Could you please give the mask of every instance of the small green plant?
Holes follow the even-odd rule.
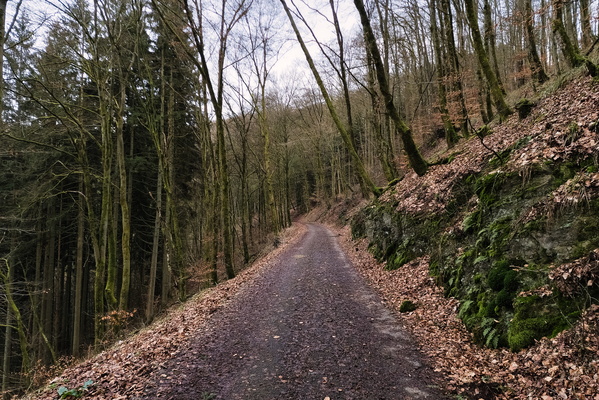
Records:
[[[86,381],[83,385],[76,388],[70,389],[64,386],[59,387],[57,391],[58,395],[59,395],[59,399],[81,398],[88,389],[94,383],[91,379]]]

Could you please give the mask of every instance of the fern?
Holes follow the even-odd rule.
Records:
[[[461,304],[460,309],[458,313],[459,318],[465,318],[463,317],[467,314],[474,303],[474,301],[470,300],[466,300]]]
[[[497,328],[497,321],[492,318],[484,318],[481,323],[481,327],[483,330],[483,337],[485,341],[485,346],[492,348],[497,348],[499,342],[500,334]]]

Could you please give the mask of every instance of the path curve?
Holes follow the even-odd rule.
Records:
[[[154,385],[148,386],[145,398],[150,399],[279,400],[366,399],[441,399],[445,398],[433,383],[433,373],[426,365],[408,334],[399,324],[391,311],[385,308],[377,294],[364,283],[350,263],[338,244],[335,235],[323,225],[307,223],[307,231],[296,245],[291,246],[253,280],[225,307],[217,312],[190,344],[183,349],[154,374]]]

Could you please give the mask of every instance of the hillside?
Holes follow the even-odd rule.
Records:
[[[592,399],[598,393],[599,317],[599,175],[597,171],[599,151],[599,88],[594,80],[584,77],[568,82],[553,94],[537,102],[529,116],[523,119],[514,114],[505,123],[491,127],[492,133],[482,140],[474,137],[464,141],[444,155],[450,162],[432,167],[425,177],[410,175],[384,193],[381,198],[360,210],[352,219],[352,236],[365,239],[361,246],[370,250],[387,271],[366,262],[356,262],[373,283],[381,288],[389,302],[398,308],[404,300],[415,301],[418,310],[403,317],[413,329],[438,369],[447,373],[449,388],[479,398]]]

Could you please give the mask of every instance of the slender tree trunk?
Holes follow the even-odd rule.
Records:
[[[146,323],[150,323],[154,317],[154,302],[156,281],[158,264],[158,258],[160,250],[161,223],[162,217],[162,192],[163,188],[162,169],[159,168],[158,173],[156,191],[156,204],[152,251],[148,287],[146,308],[145,317]]]
[[[84,198],[84,185],[82,177],[79,185],[80,197],[80,202],[78,212],[77,244],[76,257],[75,288],[75,293],[73,317],[72,348],[72,353],[74,357],[80,356],[81,334],[82,306],[83,288],[83,265],[84,261],[83,256],[85,225]]]
[[[580,0],[581,27],[582,33],[582,46],[583,50],[588,49],[591,45],[594,38],[592,33],[591,22],[590,4],[589,0]]]
[[[241,191],[240,195],[242,242],[243,255],[244,259],[244,264],[248,263],[250,259],[250,255],[248,242],[249,234],[248,226],[251,225],[251,220],[249,206],[248,194],[249,188],[248,189],[247,164],[247,157],[248,147],[247,138],[244,136],[242,140],[242,156],[240,169],[241,171]]]
[[[448,147],[453,147],[458,140],[458,137],[453,124],[450,118],[447,106],[446,83],[448,78],[446,74],[446,68],[443,61],[441,42],[439,37],[439,33],[437,29],[438,24],[436,10],[437,12],[437,6],[434,1],[430,0],[429,7],[431,19],[431,35],[433,43],[437,68],[438,97],[439,109],[445,132],[445,136]]]
[[[502,83],[498,64],[499,65],[496,52],[496,34],[492,16],[490,1],[488,0],[484,0],[483,12],[484,18],[485,39],[487,44],[487,53],[489,58],[492,63],[493,70],[497,80],[497,82],[503,93],[505,96],[505,90]]]
[[[28,344],[25,325],[23,321],[21,313],[13,296],[14,272],[9,260],[3,259],[6,269],[6,273],[2,272],[2,267],[0,267],[0,278],[4,284],[4,290],[9,311],[10,310],[11,318],[16,324],[16,330],[18,334],[21,353],[21,372],[25,374],[29,372],[30,364],[30,360]]]
[[[117,289],[118,270],[117,259],[117,245],[119,213],[118,203],[120,187],[115,184],[111,189],[113,193],[112,197],[112,202],[110,206],[111,214],[109,221],[106,222],[107,228],[104,238],[106,248],[108,252],[107,257],[106,281],[105,292],[105,300],[108,312],[116,310],[118,306]]]
[[[128,192],[127,174],[125,158],[124,135],[124,126],[126,95],[125,78],[121,73],[121,85],[116,127],[117,142],[117,161],[119,181],[119,203],[121,211],[121,251],[122,263],[121,288],[119,298],[119,310],[126,310],[128,306],[131,274],[131,249],[130,244],[131,232],[131,228]]]
[[[577,49],[573,42],[568,35],[563,20],[563,0],[553,0],[554,17],[553,22],[553,31],[560,39],[562,43],[562,52],[570,67],[577,67],[583,64],[583,60],[578,53]]]
[[[460,64],[454,36],[454,26],[453,15],[450,2],[449,0],[440,0],[441,10],[441,14],[439,17],[439,25],[444,28],[444,36],[440,32],[439,36],[444,38],[446,45],[446,54],[447,60],[446,64],[449,65],[449,73],[455,92],[457,92],[457,100],[460,106],[461,119],[460,124],[463,136],[468,136],[469,128],[469,118],[468,111],[466,106]]]
[[[258,116],[260,130],[264,143],[263,147],[264,167],[267,205],[270,216],[270,229],[276,234],[280,231],[281,225],[278,216],[277,206],[275,200],[273,180],[274,170],[273,172],[271,149],[271,136],[266,114],[266,71],[264,70],[261,78],[260,93],[260,102]],[[266,60],[264,60],[264,68],[266,68]]]
[[[384,99],[387,111],[395,124],[395,128],[401,138],[411,166],[418,175],[423,175],[427,172],[428,164],[421,155],[413,139],[411,131],[400,116],[395,106],[388,82],[383,63],[374,34],[362,0],[353,0],[358,11],[364,32],[365,42],[367,49],[372,55],[380,90]]]
[[[53,201],[51,201],[47,208],[47,214],[46,223],[48,234],[44,257],[43,280],[42,315],[43,332],[47,335],[51,335],[53,330],[54,300],[54,294],[55,290],[54,285],[55,263],[56,233],[56,228],[54,219],[55,213]],[[45,352],[43,357],[46,362],[50,363],[50,356],[49,352]]]
[[[4,105],[4,80],[3,75],[4,67],[4,47],[6,40],[5,20],[6,14],[6,9],[8,0],[0,0],[0,127],[2,127],[4,121],[3,117]]]
[[[352,108],[345,56],[345,43],[334,0],[329,0],[329,3],[333,19],[333,24],[335,28],[336,38],[339,51],[338,52],[338,65],[334,66],[341,83],[345,108],[348,134],[353,147],[359,154],[359,142],[353,121]],[[362,193],[365,197],[369,194],[369,189],[363,179],[358,174],[358,178]],[[389,180],[395,179],[394,177]]]
[[[42,202],[40,201],[38,205],[36,229],[36,241],[35,276],[34,287],[32,297],[32,310],[34,322],[32,328],[32,337],[38,339],[43,328],[39,322],[41,314],[41,308],[43,296],[42,270],[44,245],[43,210]],[[44,347],[41,340],[35,340],[33,351],[37,360],[43,358]]]
[[[599,68],[589,59],[581,55],[578,50],[576,43],[571,40],[564,25],[563,18],[563,0],[553,0],[554,15],[553,26],[553,31],[555,35],[558,35],[561,40],[562,44],[561,48],[565,58],[571,67],[578,67],[584,64],[586,67],[590,75],[594,77],[599,74]]]
[[[13,319],[11,307],[7,306],[6,310],[5,329],[3,356],[2,392],[6,392],[9,387],[9,377],[11,372],[12,340],[12,331]],[[2,283],[7,286],[12,285],[14,278],[14,274],[11,268],[7,273],[7,279]],[[10,289],[4,289],[5,294]]]
[[[104,300],[106,284],[106,271],[113,268],[112,264],[114,259],[113,255],[115,250],[112,245],[110,221],[112,220],[112,205],[113,201],[112,190],[112,156],[113,150],[112,146],[111,123],[111,108],[108,104],[106,89],[103,85],[99,85],[98,89],[100,93],[101,142],[102,173],[101,180],[102,192],[101,201],[101,212],[99,225],[100,231],[100,239],[102,243],[99,253],[95,258],[96,262],[96,268],[94,284],[94,298],[95,336],[96,344],[100,344],[103,340],[104,326],[105,301]]]
[[[386,114],[381,108],[381,102],[375,82],[375,78],[376,74],[372,59],[370,52],[366,52],[367,64],[367,78],[368,90],[372,108],[371,119],[372,129],[377,140],[375,140],[377,148],[378,157],[384,174],[387,181],[390,182],[398,175],[396,166],[394,161],[393,148],[389,132],[389,125],[380,120],[386,118]]]
[[[503,118],[505,118],[510,115],[512,111],[505,101],[503,91],[499,81],[491,66],[487,53],[485,50],[481,34],[478,25],[478,14],[474,0],[464,0],[467,16],[471,30],[473,43],[476,54],[483,73],[486,78],[489,85],[491,94],[499,115]]]
[[[339,117],[322,79],[306,46],[296,25],[293,17],[285,0],[280,0],[283,6],[307,61],[329,111],[337,129],[341,135],[345,145],[351,156],[354,165],[360,178],[374,195],[377,196],[381,193],[374,183],[365,168],[362,160],[352,143],[351,136],[344,126]]]
[[[534,29],[534,17],[532,11],[532,0],[524,0],[524,20],[526,37],[528,44],[528,56],[533,76],[536,82],[540,84],[544,83],[549,79],[545,72],[537,51]]]

